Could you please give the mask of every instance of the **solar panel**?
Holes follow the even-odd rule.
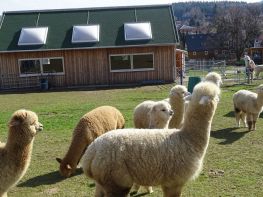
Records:
[[[19,47],[21,45],[42,45],[46,43],[46,40],[48,31],[48,27],[29,27],[27,28],[22,28],[19,39],[18,43]]]
[[[126,23],[124,24],[125,40],[143,40],[152,39],[152,35],[151,26],[150,22],[144,22],[142,23]]]
[[[91,42],[99,42],[100,26],[98,25],[75,25],[77,26],[73,26],[72,41],[72,43],[76,43]]]

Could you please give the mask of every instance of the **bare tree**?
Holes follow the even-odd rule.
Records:
[[[251,47],[255,38],[260,32],[260,8],[253,5],[246,5],[248,6],[233,7],[223,10],[218,10],[214,21],[213,26],[215,30],[218,35],[218,42],[223,46],[225,42],[231,43],[230,46],[235,52],[237,60],[240,60],[241,57],[245,48]]]

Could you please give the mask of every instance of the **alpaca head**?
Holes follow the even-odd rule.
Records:
[[[205,81],[209,81],[214,83],[219,87],[223,84],[222,80],[221,75],[215,72],[209,72],[205,77]]]
[[[74,168],[68,163],[64,160],[63,160],[60,158],[56,158],[56,160],[60,165],[59,171],[61,175],[61,176],[66,177],[70,177],[73,172],[74,174],[75,169],[76,168]]]
[[[188,92],[186,87],[182,85],[176,85],[172,88],[171,88],[169,96],[170,100],[174,98],[178,98],[183,99],[184,97],[189,95],[190,93]]]
[[[212,112],[213,114],[215,110],[219,101],[220,93],[220,89],[217,85],[213,83],[208,81],[205,81],[200,83],[195,86],[193,92],[189,105],[197,107],[198,110],[203,111],[199,113],[207,113]]]
[[[38,121],[38,117],[35,112],[30,111],[28,110],[22,109],[15,112],[14,113],[9,123],[10,132],[12,132],[12,135],[18,136],[19,138],[26,139],[30,140],[31,139],[36,135],[38,131],[42,131],[43,129],[43,125]]]
[[[162,128],[168,125],[169,121],[171,118],[173,114],[173,110],[171,109],[171,105],[166,101],[159,101],[154,104],[151,109],[148,113],[150,121],[150,123],[149,127],[152,128],[157,128],[161,127]]]

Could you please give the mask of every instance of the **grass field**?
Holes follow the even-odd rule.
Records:
[[[159,100],[167,97],[169,90],[175,84],[168,84],[166,85],[149,86],[130,88],[90,91],[83,90],[48,92],[18,93],[4,93],[0,94],[0,104],[1,108],[0,123],[0,141],[6,141],[7,129],[7,124],[13,112],[21,108],[29,109],[36,112],[39,116],[39,120],[44,126],[44,131],[36,136],[33,152],[31,164],[26,174],[16,187],[9,192],[9,197],[38,196],[84,196],[88,197],[93,196],[95,188],[93,182],[85,177],[80,170],[73,176],[67,179],[61,178],[58,172],[58,164],[55,159],[57,157],[63,157],[69,145],[73,129],[82,115],[94,108],[103,105],[111,105],[116,107],[124,114],[127,127],[132,127],[132,113],[135,106],[139,103],[145,100]],[[242,85],[224,86],[222,89],[222,96],[213,121],[210,141],[207,153],[205,157],[203,170],[199,177],[194,181],[187,184],[183,191],[183,196],[188,197],[222,197],[226,196],[237,197],[263,197],[263,191],[263,116],[260,117],[257,123],[257,131],[247,132],[247,128],[236,128],[232,104],[232,96],[235,91],[243,88],[252,90],[263,81],[257,80],[251,85],[246,86]],[[159,187],[154,187],[154,193],[146,196],[161,197],[162,193]]]

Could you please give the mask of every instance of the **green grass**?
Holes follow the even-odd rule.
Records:
[[[44,126],[44,131],[38,134],[35,139],[31,164],[26,174],[16,187],[12,188],[9,193],[9,197],[34,196],[93,196],[95,190],[92,180],[87,179],[80,170],[74,177],[66,179],[61,178],[58,172],[58,164],[55,160],[56,157],[63,157],[68,148],[71,139],[72,131],[82,115],[94,108],[103,105],[111,105],[116,107],[124,114],[127,127],[132,127],[132,113],[135,106],[139,103],[145,100],[159,100],[167,97],[169,90],[175,84],[166,84],[168,85],[147,86],[143,87],[90,91],[70,91],[27,93],[19,93],[21,94],[10,93],[0,94],[0,104],[1,108],[0,123],[0,141],[6,141],[7,129],[7,124],[13,112],[21,108],[29,109],[36,112],[39,116],[39,120]],[[232,108],[232,96],[235,91],[243,88],[252,90],[263,81],[257,80],[251,85],[236,85],[226,86],[222,88],[222,93],[220,102],[213,120],[211,135],[209,146],[205,157],[203,170],[199,177],[186,185],[183,191],[183,196],[188,197],[221,197],[225,196],[238,197],[246,197],[263,196],[263,121],[261,116],[257,123],[257,131],[249,132],[244,128],[236,128],[234,116]],[[163,195],[159,187],[154,187],[154,193],[146,196],[151,196],[158,197]],[[210,170],[220,170],[224,171],[224,175],[211,175]]]

